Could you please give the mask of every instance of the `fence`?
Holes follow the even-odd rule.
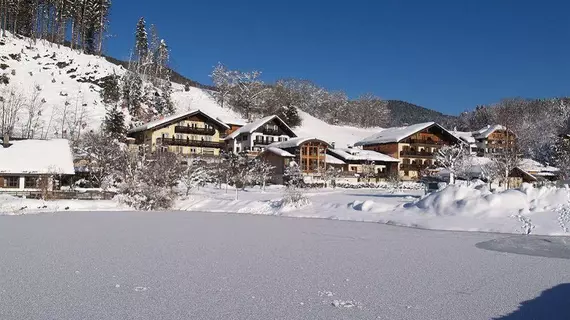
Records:
[[[50,191],[45,193],[45,198],[51,200],[109,200],[113,198],[116,194],[115,192],[101,191],[92,191],[94,190],[82,191],[70,190],[68,191],[58,190],[56,191]],[[23,197],[33,199],[40,199],[44,198],[42,191],[1,191],[0,194],[6,194],[18,197]]]

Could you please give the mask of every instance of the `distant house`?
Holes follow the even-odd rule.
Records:
[[[377,181],[386,178],[393,172],[397,173],[400,160],[385,154],[371,150],[366,150],[358,148],[328,148],[327,154],[341,161],[345,165],[339,166],[343,172],[343,178],[356,181],[363,181],[364,178]]]
[[[510,187],[516,188],[520,186],[523,182],[528,183],[538,184],[542,184],[555,181],[559,179],[559,175],[560,171],[558,168],[547,165],[544,165],[534,160],[530,159],[522,159],[517,167],[513,169],[509,176],[510,182]]]
[[[273,115],[255,121],[246,125],[234,131],[225,138],[228,151],[233,153],[248,152],[256,154],[264,150],[273,143],[286,141],[297,136],[289,126],[281,119],[277,115]]]
[[[296,137],[285,141],[277,142],[271,144],[264,149],[259,155],[260,158],[270,163],[276,168],[272,180],[273,183],[283,183],[283,178],[284,168],[289,165],[293,161],[298,165],[305,176],[313,178],[318,178],[326,170],[327,162],[327,149],[332,146],[325,141],[311,137]]]
[[[135,138],[135,144],[141,146],[146,146],[151,152],[158,151],[167,151],[189,156],[218,156],[225,146],[220,136],[230,128],[227,124],[199,110],[194,110],[170,116],[133,128],[128,131],[128,137]]]
[[[448,145],[462,143],[460,139],[438,124],[433,122],[427,122],[404,127],[387,128],[356,143],[355,146],[360,146],[367,150],[373,150],[390,156],[401,161],[399,165],[399,173],[402,178],[408,180],[416,180],[420,178],[420,173],[425,169],[434,165],[436,152],[443,146]]]
[[[0,192],[5,191],[37,191],[41,189],[48,190],[52,190],[57,187],[54,177],[62,178],[66,176],[74,175],[74,170],[73,155],[68,140],[62,139],[54,139],[52,140],[21,140],[4,143],[0,146]]]
[[[503,153],[507,148],[513,148],[516,140],[516,135],[510,130],[500,125],[490,125],[477,131],[473,132],[473,136],[476,141],[477,149],[477,156],[490,156]]]
[[[469,152],[470,155],[477,155],[478,153],[478,147],[477,142],[474,136],[473,137],[473,132],[468,131],[466,132],[454,130],[451,133],[462,141],[464,142],[464,144]]]

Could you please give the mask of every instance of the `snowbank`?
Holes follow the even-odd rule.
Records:
[[[529,184],[524,184],[520,190],[509,190],[498,193],[491,193],[485,185],[481,185],[474,187],[461,185],[457,186],[449,186],[442,190],[431,194],[413,204],[407,207],[420,209],[426,213],[438,216],[482,216],[495,217],[510,216],[514,214],[525,214],[555,210],[562,205],[567,205],[569,198],[569,190],[564,188],[546,187],[534,188]]]
[[[133,210],[121,205],[115,200],[59,200],[47,201],[35,199],[28,199],[16,197],[4,194],[0,194],[0,215],[19,215],[43,213],[53,213],[61,211],[114,211]]]
[[[568,201],[570,194],[570,189],[549,187],[535,188],[525,184],[521,189],[492,193],[483,185],[476,186],[454,185],[424,197],[423,190],[340,189],[303,189],[304,202],[295,204],[285,200],[286,192],[282,186],[272,186],[263,191],[258,188],[247,188],[239,192],[239,199],[235,199],[235,189],[217,188],[210,186],[196,190],[188,197],[183,197],[176,201],[172,210],[284,216],[302,218],[314,218],[381,223],[403,226],[429,229],[463,231],[475,231],[551,235],[570,235],[570,205]],[[0,214],[25,214],[41,212],[76,211],[127,210],[116,201],[94,201],[66,200],[45,202],[40,200],[22,199],[0,195]]]

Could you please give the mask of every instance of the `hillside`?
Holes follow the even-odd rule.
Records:
[[[106,58],[85,54],[41,40],[35,43],[28,38],[8,36],[0,39],[0,75],[6,75],[9,84],[0,84],[0,95],[5,97],[16,96],[22,105],[18,114],[19,119],[14,135],[19,136],[23,135],[25,124],[32,120],[36,123],[33,138],[70,137],[86,131],[99,128],[105,116],[105,106],[100,95],[101,88],[98,84],[101,78],[111,75],[121,76],[127,71],[123,66],[110,62]],[[212,97],[210,90],[191,86],[189,91],[184,91],[184,85],[173,82],[172,100],[178,112],[194,109],[200,109],[213,116],[225,121],[246,123],[244,119],[237,113],[227,108],[222,108]],[[336,126],[328,124],[305,113],[300,112],[304,124],[294,129],[300,136],[315,136],[343,146],[352,143],[376,131],[378,129],[364,129],[346,126]],[[29,108],[32,104],[37,106],[32,115]],[[130,118],[127,111],[123,110],[129,122]]]
[[[397,100],[387,100],[387,106],[391,113],[391,126],[399,126],[432,121],[440,123],[445,125],[451,123],[456,120],[456,117],[442,114],[442,113],[403,101]]]

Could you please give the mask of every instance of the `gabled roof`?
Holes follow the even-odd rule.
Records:
[[[323,140],[313,137],[295,137],[297,138],[292,138],[286,141],[278,142],[273,143],[268,146],[271,147],[275,147],[284,149],[297,147],[304,143],[308,141],[315,140],[319,141],[326,144],[330,149],[331,145],[329,143]]]
[[[4,173],[13,174],[75,174],[73,159],[73,155],[68,140],[64,139],[55,139],[51,140],[26,140],[10,141],[11,146],[7,148],[0,146],[0,174]]]
[[[490,125],[474,132],[473,133],[474,137],[477,138],[487,138],[494,132],[498,130],[506,130],[506,127],[505,127],[501,125]]]
[[[193,110],[165,117],[164,118],[152,121],[140,126],[131,129],[127,132],[131,133],[149,130],[167,124],[176,122],[180,120],[189,116],[200,114],[208,119],[213,122],[217,124],[225,129],[229,129],[229,126],[216,118],[210,116],[201,110],[197,109],[198,110]]]
[[[334,149],[329,149],[327,150],[331,155],[340,159],[344,161],[364,161],[387,162],[400,162],[400,160],[387,155],[382,153],[371,150],[365,150],[357,148],[336,148]]]
[[[225,140],[230,140],[236,138],[239,134],[246,133],[251,133],[258,129],[265,124],[273,120],[277,120],[278,121],[290,131],[292,137],[297,137],[293,130],[280,118],[276,115],[271,115],[273,116],[268,116],[247,124],[243,126],[226,137]]]
[[[459,140],[459,139],[440,125],[434,122],[426,122],[403,127],[399,127],[387,128],[362,140],[355,143],[355,146],[361,146],[377,144],[393,143],[397,143],[415,133],[433,126],[437,126],[450,135],[455,138]]]

